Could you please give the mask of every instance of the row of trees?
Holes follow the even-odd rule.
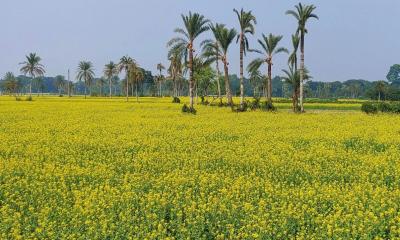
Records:
[[[244,57],[248,51],[260,53],[262,57],[255,59],[249,64],[247,69],[252,78],[257,75],[260,68],[264,63],[267,67],[267,79],[265,89],[266,96],[268,104],[272,106],[272,74],[273,56],[279,53],[289,53],[288,49],[278,46],[283,36],[270,34],[266,35],[262,33],[262,38],[258,40],[260,46],[259,50],[250,49],[248,36],[255,34],[256,18],[251,11],[238,10],[234,9],[236,15],[240,26],[238,30],[226,27],[225,24],[213,23],[200,14],[191,12],[187,15],[181,15],[185,27],[175,29],[175,33],[180,34],[168,42],[169,51],[168,56],[171,63],[182,62],[179,66],[186,65],[189,72],[189,86],[190,108],[193,109],[194,100],[195,78],[196,71],[199,71],[199,67],[207,68],[214,62],[217,74],[216,79],[218,87],[218,95],[221,99],[220,75],[219,62],[223,64],[225,92],[229,105],[233,105],[229,76],[229,68],[228,51],[235,39],[240,47],[240,106],[243,107],[245,94],[244,83]],[[294,17],[298,21],[298,26],[292,38],[293,42],[293,51],[290,55],[289,60],[289,70],[285,71],[286,76],[285,80],[293,86],[293,96],[294,110],[297,111],[297,99],[299,99],[299,110],[304,112],[303,101],[303,82],[309,78],[304,62],[305,35],[308,31],[306,27],[308,20],[312,18],[318,19],[318,16],[314,14],[315,5],[303,5],[299,3],[294,10],[287,11],[286,14]],[[198,55],[194,54],[195,50],[194,45],[195,41],[200,35],[210,30],[212,33],[213,39],[206,40],[201,43],[202,53]],[[298,65],[297,52],[300,47],[300,67],[298,70]]]

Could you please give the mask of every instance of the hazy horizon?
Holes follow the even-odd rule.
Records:
[[[224,23],[229,27],[238,28],[237,19],[232,8],[252,10],[257,18],[256,35],[251,38],[251,48],[258,48],[256,41],[263,33],[267,34],[271,33],[283,35],[282,46],[291,49],[290,36],[296,29],[296,22],[293,17],[285,15],[285,11],[294,7],[299,1],[265,1],[249,0],[244,3],[238,0],[226,1],[212,1],[190,2],[182,0],[171,0],[163,2],[154,0],[143,1],[116,0],[111,2],[103,0],[76,0],[62,1],[40,0],[35,1],[21,0],[3,0],[2,9],[2,36],[0,40],[1,52],[3,56],[0,60],[0,77],[4,76],[5,72],[11,71],[19,75],[19,63],[25,60],[25,55],[34,51],[41,57],[46,68],[46,76],[66,75],[69,68],[73,80],[79,60],[88,60],[94,63],[97,77],[101,76],[104,64],[111,60],[118,62],[119,58],[127,54],[137,60],[141,67],[154,72],[159,61],[168,66],[166,42],[174,36],[174,28],[182,26],[181,13],[186,14],[190,11],[201,13],[214,22]],[[388,0],[383,2],[355,0],[351,1],[339,0],[333,2],[301,1],[306,4],[312,3],[317,6],[316,12],[320,20],[311,20],[308,25],[309,33],[306,37],[306,63],[315,81],[342,81],[350,79],[384,80],[391,65],[399,62],[400,45],[398,41],[400,34],[396,25],[399,21],[398,12],[400,8],[400,1]],[[239,54],[238,45],[234,44],[229,53],[230,72],[238,74],[239,70]],[[281,69],[286,68],[287,56],[281,53],[274,58],[273,75],[281,75]],[[250,53],[245,59],[246,66],[256,55]],[[209,37],[209,32],[197,40],[197,44],[203,39]]]

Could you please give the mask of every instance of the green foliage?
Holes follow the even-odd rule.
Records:
[[[376,114],[378,112],[378,108],[376,104],[370,102],[366,102],[362,104],[361,109],[364,112],[368,114]]]
[[[172,103],[180,103],[181,102],[180,98],[176,97],[173,97]]]
[[[265,111],[269,111],[273,112],[278,110],[277,109],[273,104],[272,102],[266,101],[262,106],[262,108],[261,109]]]
[[[400,81],[400,64],[396,64],[392,65],[387,75],[387,80],[390,82],[395,83],[395,82],[399,83]]]
[[[185,103],[182,108],[182,112],[185,113],[190,113],[195,115],[197,112],[197,110],[193,107],[194,108],[187,106]]]

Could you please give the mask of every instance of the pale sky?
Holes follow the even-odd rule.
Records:
[[[285,11],[293,8],[299,1],[287,0],[204,0],[198,1],[180,0],[16,0],[1,0],[0,43],[0,76],[11,70],[18,76],[19,70],[18,63],[24,61],[24,56],[31,52],[36,52],[42,57],[48,76],[67,73],[68,67],[75,76],[77,63],[82,60],[89,60],[93,62],[97,76],[101,75],[104,64],[112,60],[117,62],[122,56],[127,54],[134,58],[144,68],[154,71],[159,61],[166,65],[166,42],[175,35],[173,29],[182,26],[181,13],[198,12],[215,22],[225,23],[229,27],[239,27],[232,8],[252,10],[257,17],[256,36],[250,37],[252,49],[258,47],[256,41],[263,33],[267,34],[271,33],[284,35],[282,46],[291,48],[290,35],[295,31],[296,22],[293,17],[285,15]],[[320,16],[320,21],[312,20],[308,24],[309,33],[306,37],[306,63],[315,81],[342,81],[354,78],[373,80],[384,79],[391,65],[400,62],[400,0],[360,0],[308,1],[302,3],[311,3],[317,6],[316,13]],[[239,73],[239,52],[237,44],[233,44],[229,54],[230,68],[231,73]],[[273,75],[280,75],[282,68],[286,68],[287,56],[285,54],[274,57]],[[246,66],[255,55],[249,55],[245,59]],[[202,36],[197,42],[209,37],[209,33]]]

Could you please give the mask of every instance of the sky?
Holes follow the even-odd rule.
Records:
[[[35,52],[42,58],[47,72],[45,76],[66,75],[71,68],[71,81],[75,78],[78,62],[84,60],[90,61],[94,64],[97,77],[101,76],[105,64],[112,60],[116,62],[124,55],[130,55],[144,68],[155,72],[157,62],[168,66],[166,42],[177,34],[172,31],[177,27],[182,27],[181,13],[186,14],[190,11],[201,13],[213,22],[224,23],[229,27],[238,28],[238,22],[232,8],[252,10],[257,18],[256,34],[250,37],[251,48],[258,48],[257,40],[263,33],[267,34],[271,33],[285,36],[280,45],[291,49],[290,35],[296,30],[296,22],[293,17],[285,15],[286,10],[293,9],[299,0],[203,0],[199,1],[189,0],[27,0],[1,0],[0,43],[0,77],[9,71],[19,74],[19,65],[28,53]],[[312,1],[304,0],[304,4],[313,4],[317,6],[316,13],[321,20],[310,20],[305,43],[306,52],[305,61],[315,81],[344,81],[349,79],[384,80],[391,65],[400,62],[400,0],[358,0]],[[239,49],[237,44],[233,44],[228,53],[231,73],[239,73]],[[287,68],[287,55],[281,54],[274,57],[273,75],[281,75],[282,69]],[[197,40],[196,48],[199,53],[198,43],[207,38],[211,38],[210,33],[206,33]],[[245,66],[258,55],[254,53],[246,55]]]

